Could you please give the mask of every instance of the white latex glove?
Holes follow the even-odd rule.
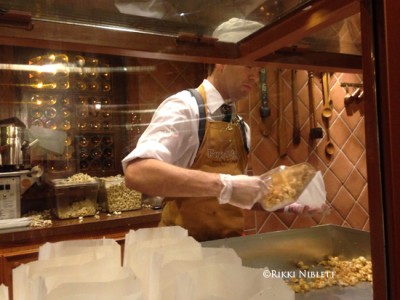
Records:
[[[226,204],[228,203],[234,206],[244,209],[249,209],[267,193],[267,186],[265,182],[258,176],[234,175],[220,174],[220,178],[223,185],[220,195],[218,199],[220,204]]]

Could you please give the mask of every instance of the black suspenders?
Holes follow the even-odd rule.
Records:
[[[204,102],[201,95],[200,94],[196,89],[188,89],[189,92],[195,97],[199,110],[199,128],[198,132],[199,142],[199,148],[202,143],[204,137],[206,124],[206,114]],[[245,131],[245,127],[244,122],[240,117],[240,121],[239,123],[241,131],[244,146],[247,153],[249,152]]]
[[[199,142],[199,146],[201,145],[204,137],[206,124],[206,115],[205,106],[202,97],[199,92],[195,89],[188,89],[189,92],[195,97],[199,110],[199,128],[198,132]]]

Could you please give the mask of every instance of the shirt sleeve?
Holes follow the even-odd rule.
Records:
[[[199,114],[197,104],[195,100],[188,91],[183,91],[167,99],[158,107],[153,116],[150,124],[140,138],[135,149],[122,160],[122,165],[124,170],[129,162],[136,158],[153,158],[179,166],[184,167],[189,167],[193,162],[199,145],[198,136],[198,129],[199,125],[198,114]]]

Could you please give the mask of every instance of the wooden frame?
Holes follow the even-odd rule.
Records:
[[[288,63],[283,63],[284,58],[278,60],[267,56],[313,33],[359,12],[359,0],[313,0],[303,9],[299,9],[287,15],[277,22],[260,30],[257,34],[245,39],[238,44],[219,42],[209,38],[199,38],[184,36],[176,37],[130,31],[115,30],[93,26],[82,26],[54,21],[33,20],[33,30],[26,30],[19,28],[9,28],[0,31],[0,43],[7,45],[30,47],[36,47],[75,51],[92,52],[116,55],[204,63],[225,63],[263,66],[270,62],[280,67],[287,67]],[[307,54],[295,55],[288,53],[291,68],[316,69],[326,71],[361,72],[361,57],[327,53],[324,59],[324,53],[315,53],[310,50]],[[279,55],[284,57],[286,53],[281,51]]]

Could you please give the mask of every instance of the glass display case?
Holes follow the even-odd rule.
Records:
[[[125,150],[122,142],[129,137],[133,140],[139,136],[143,124],[150,118],[153,106],[139,105],[139,96],[147,103],[163,98],[174,84],[175,71],[167,72],[157,78],[146,72],[155,70],[153,59],[176,63],[183,70],[186,62],[196,64],[195,72],[189,74],[182,71],[179,75],[194,84],[204,75],[204,64],[215,62],[263,66],[331,72],[363,73],[367,141],[368,189],[371,218],[371,250],[374,266],[374,294],[377,299],[399,295],[399,291],[394,288],[399,268],[397,257],[399,220],[397,215],[399,178],[393,166],[397,166],[398,156],[394,150],[399,144],[397,120],[399,105],[394,99],[397,94],[398,46],[395,29],[398,24],[398,5],[389,1],[343,0],[234,1],[161,1],[97,0],[76,2],[63,0],[48,1],[0,0],[0,74],[3,80],[0,89],[1,116],[21,116],[28,124],[67,133],[64,152],[47,158],[49,171],[71,173],[88,169],[109,176],[121,172],[119,162]],[[250,35],[234,43],[221,42],[211,36],[218,24],[233,17],[261,22],[264,26]],[[131,96],[144,80],[160,83],[161,89],[145,89],[136,99]],[[63,67],[43,71],[49,65]],[[43,152],[32,159],[43,160]],[[352,34],[341,35],[343,27]],[[140,108],[142,115],[136,114],[136,108]],[[115,104],[122,108],[116,113]],[[171,64],[169,71],[177,68]]]
[[[0,1],[2,12],[0,16],[0,24],[14,28],[3,36],[25,38],[21,45],[38,40],[48,43],[58,42],[64,47],[75,47],[79,44],[94,47],[103,53],[149,57],[151,55],[168,59],[201,62],[210,62],[220,59],[236,63],[258,64],[272,63],[285,65],[289,58],[292,65],[307,66],[322,66],[338,70],[361,70],[359,23],[359,1],[297,0],[277,1],[271,0],[231,1],[179,1],[175,0],[143,1],[118,0],[114,1],[86,1],[78,5],[64,0],[53,1],[50,6],[47,1]],[[238,39],[233,43],[218,42],[212,35],[217,26],[232,18],[238,18],[258,22],[264,26],[247,37]],[[351,29],[352,35],[344,36],[341,32],[344,27]],[[19,28],[18,35],[14,33],[15,28]]]

